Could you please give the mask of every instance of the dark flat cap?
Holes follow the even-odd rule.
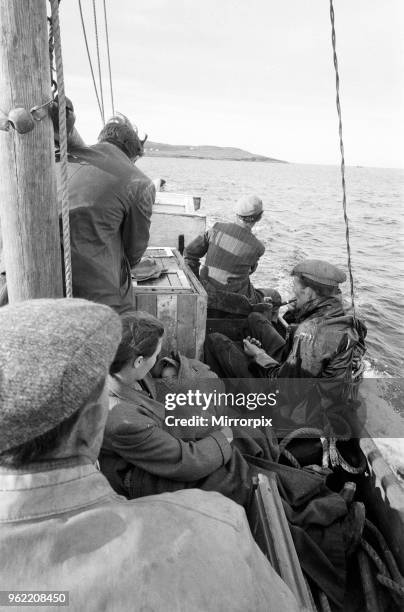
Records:
[[[0,308],[0,452],[22,444],[52,429],[82,407],[105,378],[121,338],[121,320],[109,307],[79,299],[42,300],[38,299],[11,305]]]
[[[293,276],[302,276],[318,284],[329,286],[335,286],[346,281],[346,274],[340,269],[326,261],[313,259],[307,259],[295,266],[290,274]]]

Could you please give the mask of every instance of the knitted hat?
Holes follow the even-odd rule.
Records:
[[[321,285],[337,287],[339,283],[345,282],[346,278],[346,274],[341,270],[335,266],[323,260],[307,259],[295,266],[290,274],[293,276],[301,276],[313,282]]]
[[[244,196],[239,199],[236,206],[236,214],[243,217],[255,216],[263,212],[263,205],[262,200],[258,196],[254,195],[249,196]]]
[[[119,318],[109,307],[79,299],[38,299],[2,307],[0,311],[0,452],[15,447],[51,430],[86,404],[92,393],[105,378],[121,338],[121,324]]]

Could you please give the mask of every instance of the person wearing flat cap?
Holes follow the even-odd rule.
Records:
[[[235,207],[236,218],[235,222],[216,222],[212,228],[189,243],[184,250],[184,259],[196,276],[200,279],[208,294],[208,307],[220,310],[219,304],[223,304],[223,310],[230,312],[245,308],[247,313],[251,310],[250,305],[263,302],[266,292],[254,287],[250,280],[250,275],[256,270],[260,257],[265,253],[265,248],[261,241],[253,234],[252,229],[261,218],[263,214],[263,202],[257,195],[248,195],[240,198]],[[205,264],[200,268],[200,259],[206,255]]]
[[[243,342],[244,352],[222,334],[214,333],[209,335],[207,344],[209,353],[215,351],[217,364],[209,362],[210,366],[219,376],[232,378],[237,377],[245,378],[253,375],[274,378],[326,378],[330,380],[347,382],[351,381],[353,363],[359,350],[362,354],[365,350],[364,339],[366,335],[366,329],[363,323],[344,310],[339,287],[346,279],[345,273],[335,266],[325,261],[313,259],[307,259],[295,266],[291,273],[296,301],[294,313],[296,325],[292,326],[288,342],[284,339],[261,313],[253,312],[248,317],[250,335]],[[301,398],[297,390],[295,398]]]
[[[104,382],[121,338],[121,324],[118,316],[107,306],[76,299],[34,300],[0,308],[0,572],[3,589],[10,591],[61,591],[71,612],[125,611],[130,610],[174,610],[179,609],[257,611],[298,610],[295,598],[253,541],[243,508],[219,494],[194,490],[163,494],[130,501],[116,494],[96,466],[108,412],[108,397]]]

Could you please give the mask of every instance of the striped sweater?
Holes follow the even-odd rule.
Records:
[[[222,290],[243,295],[255,301],[255,291],[250,282],[250,274],[255,271],[259,259],[265,251],[265,247],[255,236],[248,227],[235,223],[228,223],[218,222],[204,234],[194,239],[186,248],[184,252],[184,259],[196,275],[213,287]],[[206,255],[205,263],[202,267],[199,275],[200,258]]]

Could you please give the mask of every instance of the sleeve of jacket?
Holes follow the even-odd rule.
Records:
[[[125,254],[131,267],[137,264],[140,260],[148,246],[152,209],[155,199],[155,186],[151,181],[147,181],[142,178],[135,177],[129,182],[127,192],[128,199],[127,204],[127,213],[123,223],[122,232],[122,236]]]
[[[256,363],[265,369],[267,377],[272,378],[292,378],[317,377],[321,371],[324,358],[322,344],[314,332],[312,335],[309,331],[307,333],[295,335],[292,348],[286,360],[281,365],[265,353],[260,354],[255,358]]]
[[[257,269],[259,261],[262,256],[265,252],[265,246],[259,240],[256,255],[256,259],[255,263],[251,266],[250,273],[251,274],[253,274]]]
[[[207,252],[209,247],[209,233],[208,231],[203,234],[197,237],[186,246],[184,250],[184,261],[190,268],[197,278],[199,278],[199,274],[200,260]]]
[[[250,270],[250,274],[253,274],[257,269],[259,260],[257,258],[257,261],[252,265]]]
[[[191,482],[207,476],[230,460],[232,450],[231,445],[220,431],[215,431],[201,440],[187,442],[177,438],[156,425],[149,425],[142,430],[134,427],[129,423],[124,423],[116,428],[109,440],[113,450],[129,463],[141,468],[152,474],[171,479]]]

